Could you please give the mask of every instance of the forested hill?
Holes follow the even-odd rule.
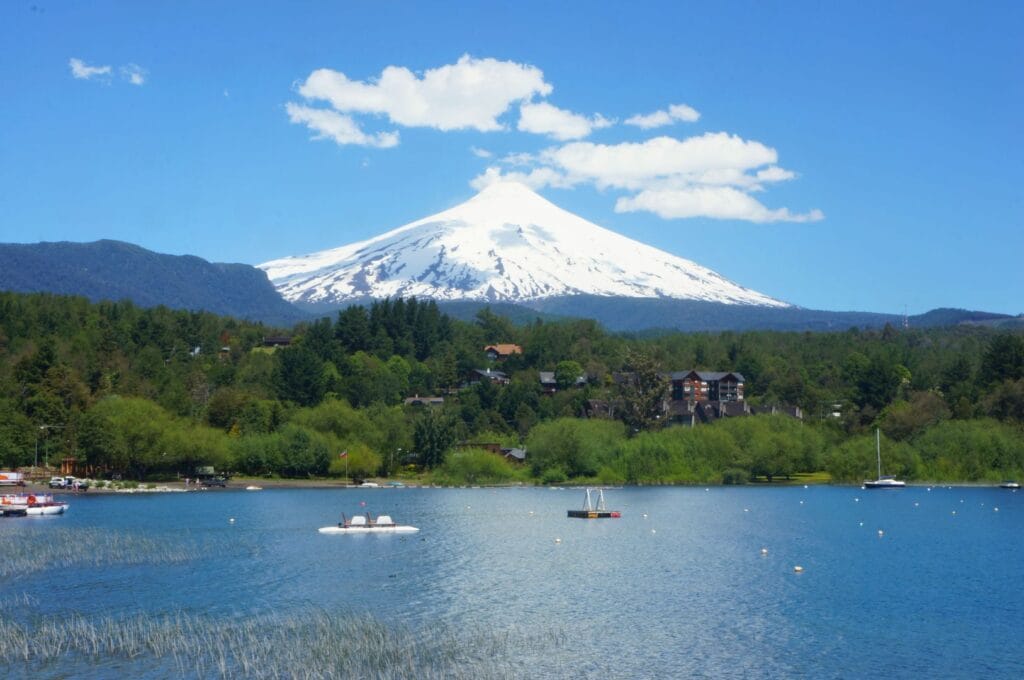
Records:
[[[337,474],[394,475],[411,463],[445,481],[501,481],[700,482],[743,481],[753,476],[826,471],[838,480],[858,480],[874,473],[873,428],[881,428],[891,472],[912,479],[979,480],[1024,475],[1024,334],[976,326],[936,329],[849,330],[836,333],[735,332],[662,334],[648,339],[614,335],[591,320],[538,321],[518,326],[485,308],[470,322],[449,318],[435,303],[401,299],[351,307],[336,315],[284,329],[208,314],[44,294],[0,293],[0,466],[31,466],[37,448],[45,458],[70,456],[97,472],[145,477],[188,473],[200,464],[256,475],[300,476]],[[803,409],[802,422],[785,416],[731,417],[690,429],[663,417],[664,373],[688,369],[738,371],[744,375],[746,401],[753,406],[786,405]],[[527,466],[514,467],[490,453],[475,458],[452,447],[458,441],[495,442],[528,449]],[[494,343],[517,343],[523,352],[489,363],[483,348]],[[593,403],[621,403],[615,417],[583,417]],[[506,384],[469,380],[478,369],[507,376]],[[443,397],[443,405],[432,407],[405,403],[414,395]],[[558,388],[552,395],[541,388],[539,372],[553,372]],[[635,387],[627,375],[652,381]],[[348,450],[344,465],[335,454]]]
[[[0,290],[80,295],[95,301],[129,300],[142,307],[162,305],[175,309],[200,310],[242,318],[289,325],[308,317],[281,298],[262,271],[250,265],[211,263],[197,257],[159,254],[131,244],[112,240],[102,240],[89,243],[58,242],[29,244],[0,244]]]

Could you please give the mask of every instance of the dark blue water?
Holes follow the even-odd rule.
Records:
[[[315,608],[361,612],[420,631],[441,624],[463,631],[528,632],[558,641],[523,663],[532,676],[664,677],[1020,677],[1024,619],[1024,494],[989,488],[947,488],[868,491],[857,488],[629,488],[606,491],[609,507],[624,511],[621,520],[568,520],[564,511],[582,504],[582,489],[478,489],[278,490],[75,497],[64,517],[0,519],[0,543],[39,538],[56,529],[98,529],[181,547],[191,557],[180,563],[80,566],[0,579],[1,598],[29,597],[44,615],[194,612],[235,620],[256,614],[302,612]],[[417,535],[328,536],[315,529],[336,522],[340,512],[359,512],[361,500],[370,511],[421,527]]]

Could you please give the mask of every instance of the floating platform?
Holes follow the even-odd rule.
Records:
[[[606,510],[605,501],[603,494],[603,489],[597,489],[598,495],[596,505],[593,503],[591,494],[593,489],[587,488],[583,508],[578,510],[568,510],[566,515],[570,518],[583,518],[587,519],[606,518],[621,518],[621,512],[614,510]]]
[[[567,516],[571,518],[621,518],[621,511],[616,511],[578,510],[567,510]]]

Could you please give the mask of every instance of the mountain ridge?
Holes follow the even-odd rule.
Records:
[[[83,243],[63,241],[28,244],[0,244],[0,289],[26,293],[43,292],[83,296],[94,301],[128,299],[142,307],[163,305],[174,309],[202,310],[270,323],[290,325],[306,318],[307,314],[289,304],[278,295],[263,271],[246,264],[212,263],[192,255],[170,255],[153,252],[134,244],[112,239]]]

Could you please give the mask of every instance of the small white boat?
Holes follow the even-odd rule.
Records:
[[[878,471],[878,477],[874,480],[867,480],[863,482],[864,488],[869,489],[904,488],[906,485],[905,481],[899,480],[892,476],[883,476],[881,473],[880,450],[880,432],[876,427],[876,451]]]
[[[67,511],[69,504],[56,502],[42,504],[30,505],[25,509],[28,516],[41,515],[60,515]]]
[[[999,483],[999,488],[1008,489],[1020,489],[1020,483],[1012,480],[1007,480]]]
[[[262,487],[255,485],[250,485],[246,487],[245,486],[245,490],[250,491],[257,491],[262,490]]]
[[[328,534],[355,534],[378,533],[411,533],[419,531],[417,527],[396,524],[389,515],[380,515],[374,518],[368,513],[364,515],[357,515],[351,518],[342,517],[342,522],[334,526],[323,527],[319,528],[319,533]]]

